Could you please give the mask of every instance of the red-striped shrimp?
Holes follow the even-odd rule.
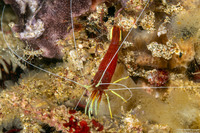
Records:
[[[89,99],[85,108],[85,114],[87,111],[87,107],[89,103],[90,105],[88,110],[89,116],[91,116],[90,113],[92,113],[93,103],[95,103],[95,114],[97,114],[97,111],[102,98],[102,95],[105,94],[107,98],[108,104],[109,109],[111,118],[112,118],[112,115],[108,96],[104,90],[107,89],[111,81],[113,75],[115,71],[115,69],[117,65],[118,54],[116,54],[116,50],[117,51],[119,47],[119,43],[121,39],[121,31],[119,27],[118,26],[114,26],[112,29],[112,31],[111,35],[112,39],[109,47],[103,59],[100,64],[97,72],[93,79],[92,86],[93,89]],[[113,93],[121,98],[125,101],[126,101],[125,99],[116,93],[112,91]],[[108,65],[109,63],[109,67]]]

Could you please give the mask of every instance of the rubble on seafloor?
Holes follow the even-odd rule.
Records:
[[[1,89],[0,96],[0,132],[5,132],[9,133],[16,132],[30,133],[45,132],[73,132],[77,133],[102,132],[153,133],[188,132],[200,132],[200,64],[200,23],[200,8],[200,0],[194,0],[88,0],[84,1],[78,0],[8,0],[0,1],[0,6],[3,13],[3,6],[6,5],[5,12],[2,17],[0,37],[0,85]],[[119,81],[117,85],[111,84],[108,89],[104,90],[109,96],[109,101],[113,118],[110,117],[110,112],[108,105],[107,99],[104,95],[98,109],[95,106],[92,114],[88,115],[89,111],[85,112],[90,94],[92,90],[91,83],[106,52],[110,44],[111,37],[110,31],[115,24],[121,28],[123,45],[119,51],[118,60],[118,64],[111,82]],[[109,90],[115,90],[118,94],[114,94]],[[123,102],[122,97],[128,100]],[[144,13],[140,14],[145,7]]]

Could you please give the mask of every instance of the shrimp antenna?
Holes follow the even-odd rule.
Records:
[[[105,69],[97,85],[95,86],[98,87],[99,86],[103,77],[104,77],[105,73],[113,60],[117,54],[120,49],[123,45],[129,35],[133,29],[135,24],[137,23],[143,13],[147,6],[150,1],[151,0],[148,0],[145,6],[136,20],[134,24],[130,30],[129,31],[127,35],[124,39],[120,46],[119,46],[118,50],[117,50],[112,58]]]
[[[135,90],[140,89],[149,89],[147,88],[155,89],[159,89],[170,88],[166,86],[161,86],[163,87],[139,87],[129,88],[130,90],[133,89]],[[187,88],[185,87],[192,88],[200,88],[200,86],[186,86],[180,87],[176,87],[170,86],[174,88],[174,89]],[[127,89],[125,88],[118,88],[114,89],[108,89],[104,91],[108,91],[115,90],[115,91]]]
[[[75,39],[74,26],[73,18],[72,5],[72,0],[70,0],[70,9],[71,21],[72,31],[73,35],[73,39],[76,52],[76,53],[78,57],[77,49],[76,40]]]
[[[72,29],[73,37],[74,45],[76,53],[76,55],[79,59],[80,58],[79,54],[78,54],[76,41],[75,37],[74,28],[73,13],[72,8],[72,0],[70,0],[70,8],[71,22]],[[80,70],[81,76],[82,74],[82,70]]]
[[[17,57],[21,60],[34,67],[42,71],[54,76],[62,78],[66,80],[74,83],[85,88],[86,87],[88,86],[86,86],[81,84],[75,81],[59,75],[51,72],[47,70],[41,68],[29,62],[24,59],[19,55],[11,48],[9,44],[5,38],[4,32],[3,29],[3,17],[5,9],[6,6],[4,5],[3,7],[1,19],[1,29],[3,36],[3,38],[9,50]]]

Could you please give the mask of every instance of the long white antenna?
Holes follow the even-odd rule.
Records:
[[[74,29],[73,17],[72,6],[72,0],[70,0],[70,11],[71,19],[71,23],[73,35],[73,39],[75,47],[76,53],[78,55],[77,51],[77,47],[75,38]]]
[[[170,88],[166,86],[161,86],[163,87],[137,87],[129,88],[131,91],[131,89],[136,90],[147,89],[151,88],[152,89],[159,89]],[[170,87],[175,89],[186,88],[186,87],[189,88],[200,88],[200,86],[190,86],[176,87],[170,86]],[[118,89],[118,91],[127,89],[125,88],[117,88],[115,89],[107,89],[103,91],[107,91],[114,90],[117,91]]]
[[[73,17],[72,4],[72,0],[70,0],[70,8],[71,22],[72,29],[73,37],[74,45],[76,53],[77,58],[80,58],[79,54],[78,54],[76,40],[74,30],[74,24]],[[82,69],[80,69],[81,77],[82,75]],[[80,63],[79,61],[78,63]]]
[[[113,60],[122,46],[131,32],[133,30],[134,26],[138,21],[146,8],[150,0],[148,0],[147,4],[145,6],[141,12],[139,16],[136,20],[136,21],[133,26],[130,30],[127,35],[124,39],[120,46],[119,46],[118,50],[117,50],[112,58],[105,69],[97,85],[95,86],[98,87],[100,85],[101,81],[105,74],[105,73]]]

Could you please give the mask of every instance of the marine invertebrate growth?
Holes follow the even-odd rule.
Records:
[[[147,77],[148,82],[152,85],[157,86],[162,86],[166,84],[166,83],[169,79],[169,73],[167,71],[163,70],[153,70],[148,72],[146,73],[148,73],[146,79]]]
[[[63,55],[62,51],[61,53],[62,46],[57,45],[57,41],[61,39],[65,39],[69,33],[70,32],[71,22],[71,11],[73,17],[79,16],[89,10],[91,5],[91,0],[83,1],[79,0],[75,0],[71,1],[72,3],[70,4],[70,0],[55,0],[51,1],[33,0],[29,0],[25,1],[21,0],[16,0],[12,1],[8,0],[4,0],[5,3],[11,5],[18,16],[19,18],[19,23],[17,24],[12,24],[11,26],[13,31],[15,35],[24,41],[26,41],[32,48],[36,50],[40,49],[44,52],[41,54],[45,57],[52,58],[61,58]],[[29,8],[31,12],[32,13],[30,13],[25,9]],[[69,5],[72,5],[71,9]]]

